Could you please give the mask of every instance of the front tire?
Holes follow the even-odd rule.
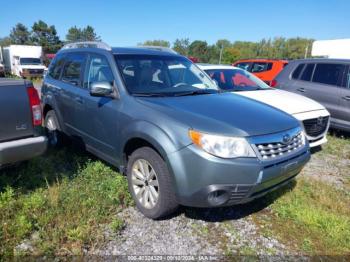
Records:
[[[148,147],[143,147],[134,151],[128,159],[127,174],[129,189],[138,209],[147,217],[153,219],[158,219],[166,216],[174,212],[178,207],[178,205],[173,188],[172,181],[168,168],[165,162],[156,151]]]

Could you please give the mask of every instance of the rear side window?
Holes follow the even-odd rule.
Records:
[[[268,71],[272,69],[272,65],[273,65],[272,63],[262,62],[255,62],[252,67],[251,71],[252,73],[256,73]]]
[[[340,85],[340,80],[342,79],[345,68],[345,65],[341,64],[325,64],[321,63],[323,64],[317,64],[313,78],[313,82],[314,82],[331,85]]]
[[[53,78],[58,80],[61,74],[62,68],[63,70],[64,62],[65,62],[64,55],[58,55],[55,60],[54,60],[52,65],[50,67],[49,72],[49,76],[51,76]]]
[[[312,74],[314,69],[315,64],[307,64],[302,74],[300,79],[304,81],[311,81]]]
[[[82,53],[69,53],[66,58],[66,62],[63,70],[61,80],[76,86],[81,86],[81,80],[82,70],[84,66],[85,63],[86,55]]]
[[[305,65],[306,64],[299,64],[292,74],[292,78],[295,79],[299,79],[300,74]]]
[[[241,62],[243,63],[239,63],[235,65],[235,66],[245,70],[248,71],[250,66],[251,66],[252,63],[246,62]]]

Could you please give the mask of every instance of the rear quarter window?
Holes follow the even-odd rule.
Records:
[[[59,79],[65,62],[64,55],[58,55],[52,62],[49,69],[49,76],[57,80]]]
[[[313,82],[325,84],[330,85],[335,85],[340,86],[342,77],[346,67],[344,64],[337,64],[323,63],[319,63],[321,64],[317,64],[315,70],[313,78]]]
[[[307,64],[301,75],[300,80],[307,81],[311,81],[312,74],[314,69],[315,64]]]
[[[305,65],[306,64],[299,64],[295,69],[292,74],[292,79],[299,79],[300,74],[303,69]]]

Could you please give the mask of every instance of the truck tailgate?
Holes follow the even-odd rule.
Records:
[[[33,129],[31,112],[27,90],[26,90],[29,84],[27,81],[21,80],[4,79],[0,81],[0,142],[13,140],[15,139],[33,136]]]

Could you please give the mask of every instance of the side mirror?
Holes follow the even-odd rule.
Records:
[[[91,96],[102,97],[111,97],[113,93],[113,89],[111,84],[108,82],[102,81],[104,82],[95,82],[91,84],[90,90],[90,94]]]

